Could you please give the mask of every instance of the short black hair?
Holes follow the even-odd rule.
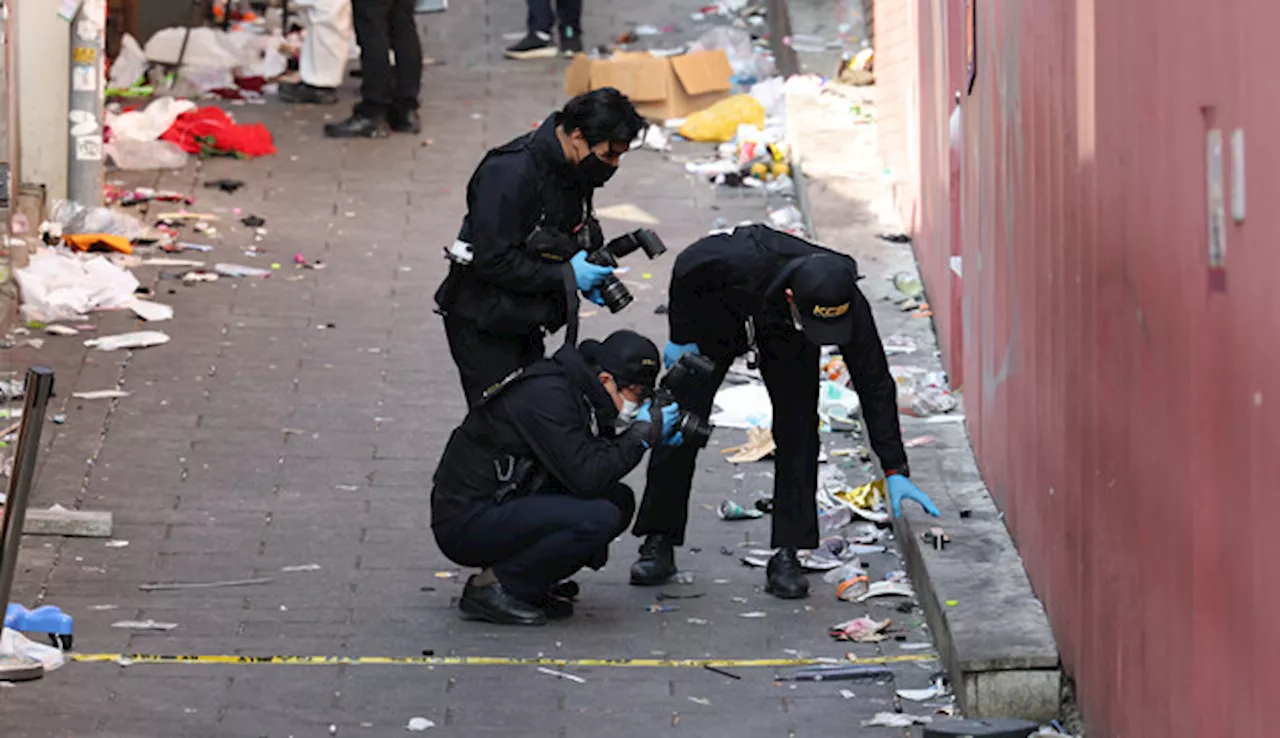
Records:
[[[632,143],[647,125],[629,99],[615,88],[606,87],[590,91],[571,99],[562,110],[561,125],[567,134],[579,129],[589,145],[594,146],[602,142],[619,143]]]

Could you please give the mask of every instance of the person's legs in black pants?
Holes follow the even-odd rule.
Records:
[[[518,368],[526,366],[544,357],[545,347],[543,337],[538,333],[521,336],[498,335],[482,332],[470,320],[450,315],[445,317],[444,323],[451,354],[459,373],[463,389],[468,405],[472,405],[480,399],[485,389],[500,381]]]
[[[416,133],[416,114],[418,109],[422,75],[422,48],[414,11],[414,0],[395,0],[390,15],[390,43],[395,55],[394,88],[392,94],[390,117],[394,129]]]
[[[772,516],[772,547],[815,549],[819,541],[816,502],[818,458],[820,449],[817,412],[819,383],[818,376],[819,348],[798,331],[785,330],[764,333],[759,337],[760,367],[773,407],[773,437],[777,446],[775,457],[774,508]]]
[[[581,39],[581,19],[583,0],[558,0],[556,5],[560,38],[560,44],[562,52],[573,53],[584,51]]]
[[[325,135],[334,138],[382,138],[390,135],[388,117],[393,100],[394,84],[389,56],[391,43],[390,16],[395,0],[352,0],[354,27],[361,54],[362,79],[361,86],[361,101],[356,105],[352,116],[347,120],[325,125]]]
[[[556,16],[552,9],[552,0],[526,0],[527,6],[527,30],[531,32],[549,34],[555,24]]]
[[[637,536],[664,534],[672,537],[674,545],[683,545],[688,515],[688,503],[698,450],[691,442],[677,447],[660,446],[652,450],[647,473],[646,484],[633,532]],[[717,359],[715,370],[711,377],[693,387],[685,388],[674,396],[681,408],[691,411],[705,420],[710,416],[715,395],[732,362],[732,358]]]
[[[464,566],[492,568],[502,586],[509,594],[527,603],[536,603],[545,597],[554,584],[569,577],[591,561],[624,529],[629,521],[616,502],[631,497],[631,490],[617,483],[610,491],[609,498],[588,500],[561,494],[539,494],[484,506],[453,521],[448,521],[435,529],[437,544],[449,559]]]
[[[555,24],[555,15],[552,10],[551,0],[527,0],[527,33],[523,39],[505,49],[504,54],[509,59],[525,60],[554,57],[557,53],[551,34],[552,29]]]

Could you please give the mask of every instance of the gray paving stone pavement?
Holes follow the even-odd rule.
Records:
[[[762,594],[763,575],[719,551],[768,541],[768,519],[726,524],[713,510],[725,497],[748,502],[771,488],[768,462],[731,468],[716,451],[743,438],[722,430],[701,459],[693,496],[689,545],[677,557],[696,582],[654,590],[629,587],[625,576],[638,542],[628,534],[614,544],[609,567],[583,576],[579,617],[541,629],[506,629],[459,621],[452,607],[465,575],[440,555],[428,530],[429,477],[448,433],[464,412],[462,397],[431,296],[445,269],[438,249],[453,237],[462,216],[465,181],[484,151],[533,125],[561,102],[561,60],[520,64],[501,60],[502,34],[522,28],[523,7],[512,0],[475,0],[428,20],[427,53],[445,63],[424,70],[424,136],[340,143],[321,138],[322,123],[346,114],[342,108],[234,107],[241,120],[266,122],[275,132],[279,155],[258,161],[206,160],[201,168],[131,181],[189,190],[223,216],[214,260],[283,265],[271,278],[186,286],[171,278],[177,270],[138,270],[176,310],[169,345],[131,352],[85,352],[74,338],[51,338],[42,350],[13,349],[2,356],[12,369],[40,360],[58,369],[57,408],[69,421],[46,427],[34,504],[112,510],[124,548],[106,548],[101,540],[27,538],[14,600],[58,604],[75,616],[79,652],[188,655],[483,656],[585,659],[666,658],[770,659],[918,654],[898,647],[834,643],[825,629],[869,609],[841,602],[817,579],[810,600],[786,603]],[[935,662],[897,664],[894,683],[775,683],[773,668],[732,668],[740,680],[693,668],[569,667],[584,683],[557,680],[528,666],[335,666],[73,663],[35,684],[0,690],[0,732],[7,738],[70,736],[325,736],[399,736],[414,715],[433,720],[440,735],[623,736],[665,733],[707,736],[903,735],[903,731],[860,727],[873,713],[893,709],[893,688],[927,685]],[[654,214],[673,253],[705,233],[714,220],[759,220],[767,212],[764,199],[716,192],[684,174],[681,159],[708,150],[686,144],[671,155],[633,153],[596,204],[633,203]],[[596,337],[625,326],[665,341],[665,319],[653,311],[663,302],[673,254],[632,269],[635,303],[620,315],[584,312],[584,334]],[[637,22],[690,25],[688,0],[634,4],[587,3],[586,36],[595,41]],[[240,579],[270,576],[269,584],[220,589],[142,592],[139,583]],[[267,218],[266,256],[245,257],[238,248],[255,242],[230,209]],[[919,610],[903,615],[890,604],[871,604],[870,613],[908,626],[912,642],[927,639]],[[171,632],[132,632],[110,627],[120,618],[178,622]],[[77,401],[70,392],[119,386],[133,394],[118,401]],[[197,183],[217,176],[245,179],[248,186],[234,195],[211,193]],[[676,601],[678,612],[649,613],[658,591],[704,596]],[[132,317],[117,313],[97,318],[101,334],[135,329]],[[292,269],[293,253],[326,262],[324,271]],[[876,574],[901,566],[886,554],[869,560]],[[629,225],[606,220],[605,229],[620,232]],[[281,571],[310,563],[317,571]]]

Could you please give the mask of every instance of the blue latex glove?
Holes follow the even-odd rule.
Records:
[[[661,408],[661,412],[663,423],[662,433],[663,445],[674,447],[682,445],[683,441],[683,436],[681,432],[676,429],[680,411],[678,404],[674,402]]]
[[[677,363],[682,356],[688,353],[701,354],[700,349],[696,343],[676,344],[669,340],[664,348],[663,355],[664,366],[669,369]]]
[[[600,306],[604,306],[605,302],[603,297],[598,288],[595,288],[583,294],[590,301]]]
[[[589,263],[587,259],[587,254],[585,250],[577,253],[570,261],[578,289],[583,293],[589,296],[593,291],[597,292],[606,277],[613,273],[612,268]]]
[[[886,477],[886,488],[890,499],[892,512],[895,517],[901,516],[901,504],[904,499],[915,501],[929,514],[938,518],[940,514],[934,502],[908,478],[901,475],[896,474]]]

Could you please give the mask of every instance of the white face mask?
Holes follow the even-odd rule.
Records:
[[[622,407],[615,422],[615,429],[620,432],[626,430],[635,423],[641,404],[624,397]]]

